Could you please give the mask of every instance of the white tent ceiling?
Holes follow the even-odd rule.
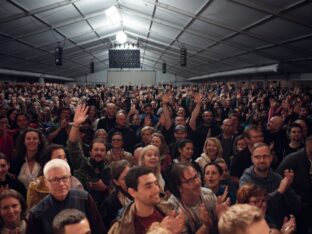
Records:
[[[115,33],[122,30],[128,35],[128,42],[132,44],[139,44],[141,51],[141,64],[144,68],[161,70],[163,61],[167,63],[167,72],[187,78],[237,69],[260,66],[279,63],[283,72],[312,72],[312,1],[302,0],[123,0],[0,0],[0,68],[43,73],[53,75],[75,78],[89,73],[89,62],[94,59],[96,70],[103,70],[108,68],[108,49],[115,45]],[[112,26],[103,12],[114,4],[120,11],[122,19],[121,23]],[[59,43],[64,49],[64,59],[63,66],[56,66],[54,60],[54,49]],[[188,49],[187,67],[180,67],[180,46],[184,46]]]

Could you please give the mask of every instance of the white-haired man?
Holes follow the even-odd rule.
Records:
[[[70,190],[71,178],[71,172],[68,163],[60,159],[53,159],[46,164],[43,170],[46,186],[48,187],[50,194],[30,210],[26,234],[40,233],[51,234],[53,233],[52,223],[55,216],[64,209],[73,208],[80,210],[84,213],[90,222],[92,233],[105,233],[105,228],[102,221],[93,199],[86,191]]]

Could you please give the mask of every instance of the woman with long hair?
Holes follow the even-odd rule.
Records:
[[[12,108],[8,110],[6,114],[7,116],[9,127],[10,130],[16,129],[17,127],[16,121],[16,117],[18,113],[18,109],[14,108]]]
[[[45,138],[39,129],[27,128],[22,133],[19,137],[17,143],[16,151],[16,155],[12,162],[11,167],[11,172],[17,176],[19,180],[23,183],[26,189],[28,188],[29,184],[32,180],[36,179],[40,173],[42,168],[39,162],[40,160],[40,156],[46,144]]]
[[[27,224],[25,219],[27,207],[25,202],[22,196],[16,191],[12,189],[7,189],[9,190],[4,190],[0,195],[0,230],[1,234],[25,234],[26,232],[26,228]]]
[[[102,128],[98,129],[97,129],[94,134],[93,139],[100,138],[104,140],[106,142],[107,142],[108,136],[108,134],[106,130]]]
[[[160,163],[160,156],[159,151],[157,147],[153,145],[149,145],[145,147],[144,147],[141,152],[139,158],[139,165],[141,165],[151,169],[154,173],[158,181],[160,187],[163,192],[165,187],[165,182],[161,174]]]
[[[90,120],[92,125],[92,129],[95,131],[97,128],[98,123],[99,119],[97,114],[97,110],[95,105],[90,105],[89,108],[88,113],[88,117]]]

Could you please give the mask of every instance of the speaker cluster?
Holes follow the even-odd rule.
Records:
[[[187,49],[184,47],[183,46],[180,50],[180,64],[182,67],[186,67],[187,63]]]
[[[90,63],[90,73],[94,73],[95,69],[94,68],[94,63],[92,60]]]
[[[165,75],[166,71],[166,64],[165,61],[162,65],[162,73],[164,73]]]
[[[63,63],[63,48],[59,46],[55,48],[55,64],[61,66]]]

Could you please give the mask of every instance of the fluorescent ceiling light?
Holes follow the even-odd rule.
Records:
[[[270,64],[272,65],[267,65],[259,67],[254,67],[238,69],[228,71],[212,73],[206,75],[193,77],[192,77],[186,80],[190,81],[193,80],[198,80],[211,78],[222,77],[240,75],[251,75],[261,73],[275,73],[278,71],[279,65],[280,64]]]
[[[105,11],[106,16],[113,25],[119,23],[121,21],[121,17],[119,12],[117,8],[114,6],[111,7],[106,10]]]
[[[127,40],[127,35],[122,31],[121,31],[117,33],[116,36],[116,41],[120,43],[121,44],[125,43]]]

